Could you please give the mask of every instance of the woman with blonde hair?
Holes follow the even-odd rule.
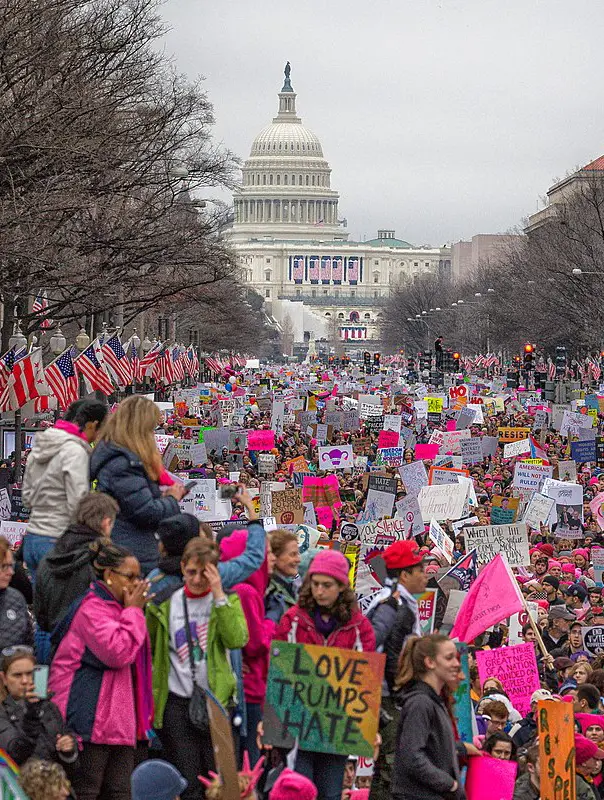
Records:
[[[98,489],[114,498],[119,503],[119,511],[112,533],[114,543],[129,549],[139,559],[144,575],[157,567],[159,555],[156,532],[160,522],[180,512],[179,501],[185,494],[184,486],[173,481],[165,470],[155,440],[154,431],[160,423],[160,413],[156,404],[147,398],[135,394],[121,402],[113,415],[107,420],[91,458],[91,478],[98,481]]]
[[[27,760],[19,776],[19,784],[30,800],[66,800],[71,796],[71,785],[62,767],[56,763],[35,758]]]

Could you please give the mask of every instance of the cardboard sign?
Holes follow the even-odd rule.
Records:
[[[345,755],[354,754],[372,757],[377,732],[381,699],[381,688],[386,655],[373,652],[363,652],[310,645],[273,641],[271,651],[264,716],[264,740],[274,746],[291,749],[297,739],[300,750]]]
[[[433,633],[436,614],[436,601],[438,589],[430,588],[419,594],[413,594],[418,603],[418,609],[422,635],[428,635]]]
[[[516,567],[529,565],[530,561],[527,528],[525,523],[509,525],[475,526],[466,528],[464,532],[467,550],[476,549],[478,564],[487,564],[499,553],[504,553],[510,566]]]
[[[593,656],[597,656],[604,652],[604,626],[594,626],[590,627],[583,627],[582,630],[584,649]]]
[[[530,712],[530,699],[533,692],[540,688],[540,680],[536,661],[534,644],[528,643],[507,647],[501,647],[488,651],[476,651],[476,658],[481,684],[489,677],[495,677],[500,680],[508,697],[513,706],[524,716]]]
[[[240,793],[236,758],[234,748],[230,717],[226,710],[210,692],[206,691],[206,700],[210,726],[210,732],[216,767],[221,779],[224,797],[239,797]]]
[[[302,491],[298,489],[286,489],[272,493],[271,500],[271,515],[276,519],[277,525],[294,524],[304,524],[304,508],[302,500]]]
[[[570,703],[546,701],[538,701],[536,714],[539,746],[540,784],[539,795],[542,800],[558,800],[562,798],[569,800],[575,800],[576,796],[574,720],[573,707]]]
[[[447,520],[457,520],[463,518],[467,497],[467,487],[459,485],[424,486],[418,494],[418,500],[424,522],[428,522],[433,518],[439,522]]]
[[[531,431],[531,429],[527,427],[510,427],[504,426],[502,427],[498,427],[498,433],[499,441],[503,443],[513,442],[529,438]]]
[[[348,468],[352,468],[354,459],[353,454],[352,445],[340,445],[338,446],[333,446],[319,447],[319,469],[326,470],[332,470]]]

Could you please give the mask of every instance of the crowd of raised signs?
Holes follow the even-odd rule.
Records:
[[[54,426],[37,433],[26,465],[21,497],[29,513],[21,547],[0,537],[0,765],[32,800],[61,798],[157,800],[252,797],[360,800],[364,798],[503,800],[560,797],[599,800],[604,778],[604,440],[600,436],[600,387],[587,385],[566,405],[547,403],[537,391],[506,389],[505,378],[476,374],[439,388],[408,381],[404,370],[389,364],[378,375],[365,375],[355,366],[335,370],[307,364],[229,374],[229,382],[176,390],[170,403],[132,395],[110,410],[95,400],[77,401]]]

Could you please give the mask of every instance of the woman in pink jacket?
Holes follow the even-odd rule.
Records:
[[[355,595],[349,584],[349,562],[340,552],[322,549],[313,559],[300,590],[297,604],[288,610],[282,618],[273,637],[280,640],[363,651],[373,651],[377,648],[371,623],[360,613]],[[345,766],[347,757],[308,751],[298,751],[295,769],[321,788],[321,800],[340,800]]]
[[[97,578],[78,602],[74,604],[53,635],[52,641],[57,650],[50,669],[49,689],[54,693],[53,700],[63,715],[68,730],[81,739],[80,769],[74,777],[73,786],[79,800],[127,800],[130,796],[130,775],[137,763],[144,757],[153,714],[151,679],[151,656],[144,611],[148,586],[142,578],[139,562],[130,552],[104,539],[91,544],[92,565]]]

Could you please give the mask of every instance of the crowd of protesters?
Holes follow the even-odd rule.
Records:
[[[426,533],[393,542],[381,551],[387,574],[380,597],[363,614],[350,579],[350,563],[337,547],[341,523],[363,521],[367,495],[366,473],[377,471],[398,479],[396,501],[404,498],[407,490],[396,469],[379,463],[378,430],[362,421],[355,430],[329,430],[329,445],[352,444],[360,461],[354,469],[335,470],[342,502],[330,525],[316,524],[314,547],[301,546],[301,535],[290,526],[265,528],[254,500],[263,481],[257,452],[210,451],[202,466],[181,461],[170,473],[158,447],[157,433],[190,439],[192,423],[162,418],[158,406],[143,396],[131,396],[110,411],[97,400],[78,400],[53,427],[38,433],[26,463],[22,498],[29,511],[26,536],[18,554],[0,536],[0,747],[19,767],[21,783],[31,800],[75,797],[84,800],[191,800],[222,796],[208,723],[196,699],[209,690],[230,715],[242,797],[301,798],[465,798],[464,772],[472,758],[494,758],[517,763],[514,799],[541,797],[537,702],[569,703],[575,719],[576,796],[582,800],[601,800],[604,737],[604,657],[584,647],[584,629],[604,624],[603,588],[594,568],[594,555],[604,542],[595,500],[604,488],[604,473],[595,462],[576,463],[576,482],[582,486],[584,507],[575,524],[572,509],[557,521],[566,532],[562,537],[548,521],[530,531],[530,562],[513,572],[525,600],[536,604],[535,620],[520,627],[520,640],[534,646],[541,686],[532,693],[530,713],[519,713],[496,675],[480,682],[476,653],[513,644],[508,619],[469,642],[469,674],[475,731],[472,741],[461,741],[454,711],[454,694],[463,677],[457,648],[443,620],[450,595],[443,577],[451,565]],[[265,745],[263,720],[271,644],[275,640],[385,653],[385,675],[373,778],[357,775],[357,757],[299,750],[292,758]],[[505,458],[501,444],[493,454],[466,466],[477,498],[466,523],[442,522],[457,561],[466,557],[464,526],[490,524],[494,498],[512,499],[515,458]],[[230,520],[213,527],[182,510],[187,474],[236,484]],[[293,487],[290,461],[302,457],[310,474],[320,476],[316,433],[291,420],[275,438],[273,480]],[[420,444],[445,425],[420,416],[400,375],[373,389],[390,413],[402,414]],[[535,417],[509,390],[503,410],[494,409],[470,429],[473,437],[494,437],[501,426],[533,428]],[[264,391],[258,384],[263,373],[243,375],[242,429],[271,429],[271,412],[249,401]],[[540,458],[561,481],[558,464],[570,461],[570,440],[547,420],[540,432]],[[423,636],[417,598],[428,587],[439,588],[434,633]],[[347,395],[335,389],[309,393],[321,424],[327,408],[342,408]],[[276,394],[295,387],[295,370],[269,374]],[[47,664],[47,692],[35,692],[35,676]],[[198,424],[207,426],[211,401],[198,414]],[[404,452],[404,463],[416,461],[412,444]],[[222,390],[211,388],[215,406]]]

